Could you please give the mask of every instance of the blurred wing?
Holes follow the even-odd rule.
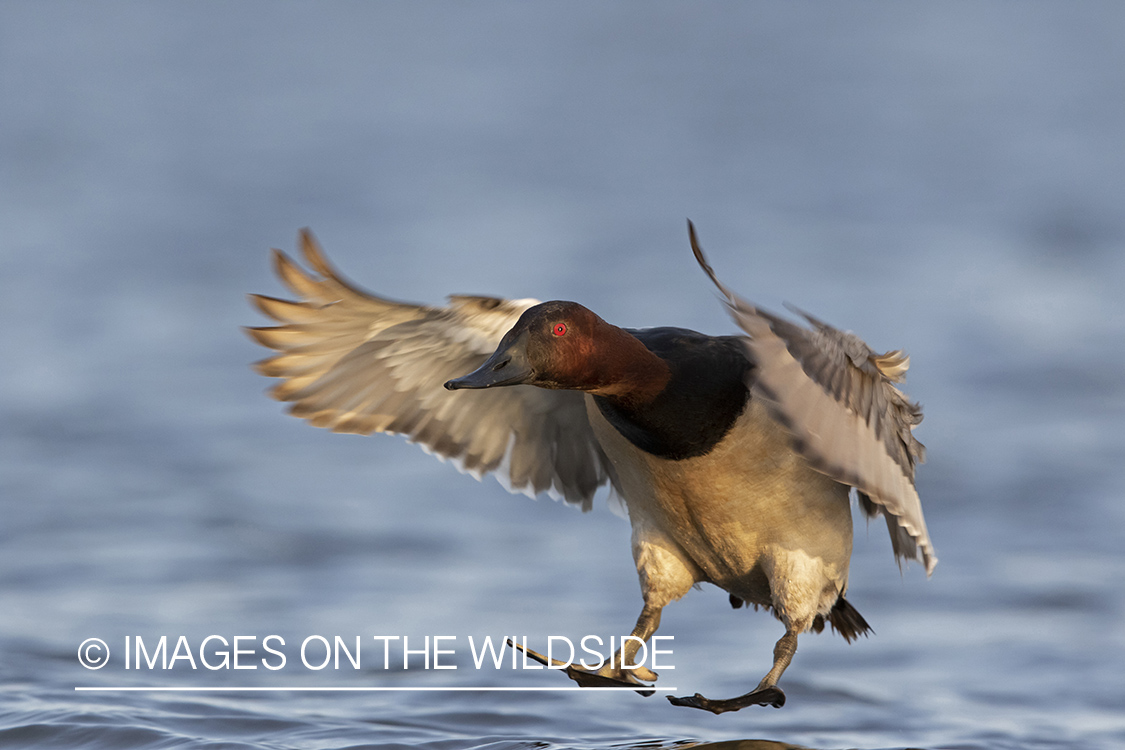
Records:
[[[923,420],[921,409],[892,384],[903,380],[910,360],[899,351],[878,355],[854,334],[842,332],[803,313],[812,330],[770,314],[741,299],[719,281],[703,255],[689,221],[689,232],[696,259],[719,289],[736,323],[749,335],[746,344],[756,371],[752,390],[770,404],[772,413],[792,434],[796,449],[820,472],[857,489],[861,507],[870,516],[884,513],[896,557],[921,559],[929,575],[937,562],[914,483],[915,464],[924,461],[924,448],[913,436],[912,429]]]
[[[308,274],[280,251],[275,251],[276,273],[300,299],[297,303],[254,294],[249,297],[259,309],[282,325],[246,329],[257,342],[279,352],[255,365],[260,374],[284,379],[269,392],[276,399],[291,402],[290,412],[316,426],[340,432],[400,434],[477,477],[495,471],[505,488],[532,496],[543,491],[589,510],[596,489],[608,481],[608,461],[597,443],[587,419],[582,392],[546,390],[524,385],[496,389],[447,391],[443,382],[475,370],[484,362],[522,313],[536,300],[504,300],[490,297],[452,296],[448,307],[419,306],[382,299],[350,285],[331,267],[307,229],[300,235],[305,260],[319,276]]]

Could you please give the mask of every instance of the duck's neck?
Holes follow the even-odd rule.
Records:
[[[634,408],[650,402],[665,388],[671,377],[669,365],[660,357],[653,353],[637,338],[623,329],[606,323],[606,328],[601,334],[597,355],[591,359],[597,374],[590,381],[598,384],[588,392]]]

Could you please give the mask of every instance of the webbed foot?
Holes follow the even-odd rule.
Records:
[[[776,686],[761,687],[751,692],[735,698],[723,700],[711,700],[698,693],[689,697],[683,697],[667,696],[671,704],[678,706],[691,707],[709,711],[716,714],[732,711],[736,711],[751,705],[771,705],[776,708],[780,708],[785,704],[786,698],[784,692]]]
[[[651,686],[641,681],[634,672],[640,673],[645,679],[653,681],[657,680],[657,674],[641,666],[635,670],[615,669],[607,664],[598,670],[589,670],[573,664],[562,667],[565,663],[555,659],[550,659],[511,639],[507,640],[508,645],[522,652],[535,661],[546,666],[560,669],[581,687],[618,687],[633,688],[640,694],[647,697],[655,694]]]

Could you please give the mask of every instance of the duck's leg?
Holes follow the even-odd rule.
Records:
[[[646,603],[631,634],[636,640],[630,639],[598,669],[590,669],[574,664],[569,665],[556,659],[550,659],[510,639],[508,644],[543,665],[560,669],[582,687],[622,687],[641,688],[636,691],[648,697],[655,691],[643,689],[651,687],[644,683],[657,681],[657,674],[644,666],[633,666],[642,642],[647,642],[659,625],[662,608]]]
[[[647,643],[659,627],[662,609],[669,603],[682,597],[701,576],[678,546],[658,532],[652,531],[645,523],[634,518],[633,553],[637,566],[645,604],[630,635],[638,640],[627,639],[620,649],[600,668],[593,670],[574,665],[566,666],[564,672],[581,686],[613,686],[639,688],[637,692],[647,696],[653,693],[644,682],[655,682],[658,674],[643,666],[632,667],[642,643]],[[562,668],[564,663],[556,660],[549,661],[543,656],[510,641],[511,645],[544,665]]]
[[[715,700],[707,698],[698,693],[689,697],[668,696],[668,700],[674,705],[703,709],[718,714],[730,711],[736,711],[751,705],[771,705],[778,709],[785,704],[785,693],[776,685],[781,676],[789,665],[796,651],[797,641],[797,632],[789,628],[775,646],[773,667],[754,690],[734,698],[722,700]]]

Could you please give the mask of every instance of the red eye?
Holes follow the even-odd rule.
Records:
[[[561,322],[554,325],[552,331],[553,335],[560,337],[566,334],[567,330],[568,330],[566,324]]]

